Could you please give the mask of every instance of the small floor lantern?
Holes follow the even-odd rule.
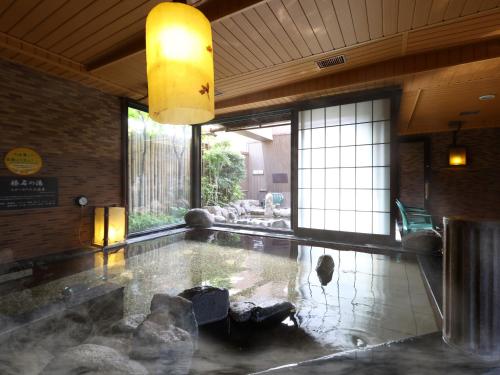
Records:
[[[164,124],[177,124],[184,125],[204,123],[214,118],[214,69],[211,25],[203,13],[194,7],[180,2],[165,2],[157,5],[150,11],[146,21],[146,49],[148,92],[149,115],[154,121]]]
[[[124,207],[96,207],[94,211],[94,238],[93,243],[98,246],[103,247],[108,247],[123,243],[125,240],[125,230],[126,220]]]

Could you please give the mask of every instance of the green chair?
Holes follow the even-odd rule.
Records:
[[[404,236],[411,233],[428,230],[434,230],[435,228],[431,215],[423,208],[419,208],[406,206],[400,201],[396,198],[396,204],[400,212],[402,223],[403,228],[402,235]]]

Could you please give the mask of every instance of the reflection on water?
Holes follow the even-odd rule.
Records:
[[[219,234],[221,238],[214,240],[214,235],[207,235],[203,241],[187,240],[171,243],[171,240],[161,239],[135,244],[108,255],[97,253],[94,259],[95,268],[0,297],[0,314],[11,315],[57,300],[65,286],[77,285],[96,286],[105,280],[125,286],[124,305],[126,314],[147,313],[153,294],[161,292],[175,294],[195,285],[212,285],[229,289],[231,301],[250,300],[259,303],[273,299],[290,301],[296,305],[300,329],[284,325],[264,338],[252,337],[259,345],[249,345],[244,352],[237,348],[229,348],[226,343],[214,341],[213,337],[202,338],[193,372],[205,373],[240,368],[242,372],[266,368],[316,357],[337,351],[373,345],[396,339],[437,331],[432,310],[425,291],[416,260],[369,253],[296,245],[288,241],[248,236],[235,236]],[[335,263],[333,278],[326,286],[322,286],[315,271],[318,257],[324,254],[332,255]]]

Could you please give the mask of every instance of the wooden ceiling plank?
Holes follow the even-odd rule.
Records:
[[[360,43],[370,40],[370,34],[368,24],[368,18],[366,4],[366,0],[349,0],[349,5],[351,12],[357,41]]]
[[[419,28],[424,26],[428,24],[429,17],[432,6],[432,0],[420,0],[416,2],[414,15],[413,19],[412,28]]]
[[[342,72],[285,85],[254,93],[218,102],[218,108],[228,107],[286,96],[297,94],[313,90],[317,91],[340,85],[346,86],[358,83],[387,79],[387,72],[401,76],[417,73],[419,71],[429,71],[440,68],[482,60],[500,57],[500,52],[499,41],[488,41],[484,42],[465,46],[456,47],[415,55],[399,57],[391,60],[373,64],[353,69],[346,72]],[[472,54],[469,51],[476,49],[478,44],[484,44],[493,46],[485,49],[484,55]],[[444,59],[429,58],[432,55],[436,56],[445,55]],[[389,63],[393,65],[393,69],[388,67]]]
[[[243,74],[249,72],[251,69],[241,64],[239,60],[229,53],[220,45],[214,41],[213,45],[214,47],[214,56],[216,55],[221,57],[223,61],[225,61],[228,69],[236,74]]]
[[[318,54],[324,52],[315,34],[311,25],[308,20],[298,0],[282,0],[282,2],[296,26],[302,37],[304,39],[312,53],[313,54]],[[329,50],[333,49],[332,45]]]
[[[236,59],[235,59],[220,47],[218,44],[214,43],[214,64],[222,63],[224,67],[229,73],[230,76],[236,75],[248,72],[248,70],[241,66]]]
[[[459,17],[462,12],[463,9],[467,0],[450,0],[449,4],[445,13],[445,15],[444,19],[447,20],[453,19]]]
[[[428,24],[430,25],[444,21],[445,13],[449,5],[450,0],[434,0],[431,8],[428,20]]]
[[[21,22],[31,11],[39,6],[42,0],[33,0],[29,1],[15,1],[12,5],[7,8],[0,18],[0,32],[7,32],[19,22]]]
[[[0,2],[0,20],[2,16],[4,12],[5,12],[12,6],[15,1],[16,0],[7,0]]]
[[[303,55],[301,53],[290,38],[284,29],[282,25],[278,20],[266,2],[265,4],[260,4],[253,9],[259,16],[263,23],[271,30],[272,34],[276,36],[277,40],[281,43],[292,59],[299,59],[306,56],[310,55],[310,53]]]
[[[386,36],[395,34],[397,32],[398,22],[398,0],[383,0],[382,6],[383,14],[383,35]]]
[[[346,46],[345,42],[343,38],[342,32],[331,0],[315,0],[318,7],[321,11],[321,16],[327,32],[333,45],[336,50]]]
[[[357,43],[356,34],[354,28],[353,21],[348,1],[346,0],[333,0],[333,4],[342,33],[344,41],[348,47]]]
[[[39,4],[39,10],[35,9],[29,13],[19,22],[15,25],[8,31],[9,35],[16,37],[21,38],[27,33],[33,29],[43,21],[46,17],[50,17],[54,13],[62,7],[67,0],[44,0],[44,2]]]
[[[239,67],[240,70],[247,71],[255,70],[256,66],[242,54],[239,50],[234,48],[223,36],[219,35],[215,29],[212,30],[213,35],[214,51],[216,47],[219,51],[218,53],[224,54],[224,58],[228,61],[235,67]]]
[[[307,18],[318,41],[320,45],[323,52],[331,51],[335,48],[329,36],[325,26],[320,12],[314,0],[300,0],[300,5]]]
[[[255,7],[244,12],[243,14],[253,27],[259,32],[263,39],[264,39],[280,58],[284,62],[292,61],[292,57],[289,52],[283,46],[278,39],[273,33],[262,19],[257,12]],[[300,56],[297,52],[297,58],[300,58]]]
[[[144,19],[140,19],[133,22],[127,23],[123,28],[113,32],[108,29],[96,33],[67,50],[62,53],[65,57],[71,58],[76,61],[83,63],[87,62],[97,56],[105,55],[109,49],[124,43],[123,40],[134,40],[139,35],[143,36],[145,21]],[[141,37],[141,42],[144,42]]]
[[[240,45],[245,45],[246,47],[251,53],[263,66],[270,66],[274,65],[272,60],[270,58],[252,39],[252,38],[243,31],[239,24],[235,23],[236,19],[228,18],[221,21],[221,24],[235,37],[239,44],[234,45],[234,48],[239,48]]]
[[[481,3],[480,11],[483,11],[493,9],[499,6],[500,6],[500,0],[483,0],[482,5]]]
[[[145,18],[148,12],[158,1],[147,2],[146,4],[142,3],[144,0],[139,1],[128,1],[120,2],[95,17],[77,30],[51,46],[49,49],[72,59],[79,51],[83,51],[90,48],[115,32],[122,30],[127,30],[127,26],[140,21],[143,30],[145,23]],[[136,32],[130,32],[127,36],[135,34]]]
[[[248,20],[244,15],[244,13],[241,13],[234,16],[233,18],[235,22],[248,37],[253,41],[255,45],[259,47],[260,53],[268,57],[271,61],[272,65],[275,65],[284,62],[284,61],[267,42],[261,35],[258,30],[253,27]]]
[[[465,5],[462,11],[461,16],[464,16],[476,13],[479,11],[482,1],[480,0],[468,0]]]
[[[256,68],[263,68],[265,67],[264,63],[260,60],[246,47],[246,43],[244,44],[228,29],[222,23],[218,22],[212,26],[213,30],[222,38],[218,41],[222,46],[222,39],[226,42],[227,46],[223,46],[229,53],[229,48],[235,51],[230,51],[234,55],[232,56],[237,56],[236,51],[240,54],[250,63]],[[240,61],[240,64],[243,64],[243,61]]]
[[[369,30],[371,39],[377,39],[383,37],[383,13],[382,0],[371,0],[366,2],[368,19]]]
[[[398,32],[402,32],[410,30],[412,27],[412,23],[414,15],[415,10],[416,0],[399,0],[398,8],[398,29],[397,27]]]
[[[36,43],[39,46],[46,49],[52,49],[50,48],[69,36],[77,34],[77,31],[99,16],[104,13],[109,9],[114,7],[120,0],[107,0],[105,1],[98,1],[92,2],[89,6],[82,9],[68,20],[49,33],[42,36]]]
[[[52,32],[63,24],[69,22],[70,19],[80,11],[91,4],[95,0],[69,0],[68,2],[51,15],[44,18],[44,20],[31,30],[20,37],[28,43],[36,43],[44,36]]]
[[[313,53],[310,49],[300,33],[292,19],[284,6],[280,0],[270,0],[268,4],[274,14],[276,18],[280,23],[290,39],[292,41],[303,57],[312,55]]]

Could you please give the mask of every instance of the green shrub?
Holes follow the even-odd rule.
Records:
[[[240,185],[246,175],[244,157],[237,152],[232,150],[228,141],[212,144],[209,149],[204,151],[202,159],[203,165],[203,175],[201,181],[202,205],[217,205],[226,204],[242,198],[243,196]]]

